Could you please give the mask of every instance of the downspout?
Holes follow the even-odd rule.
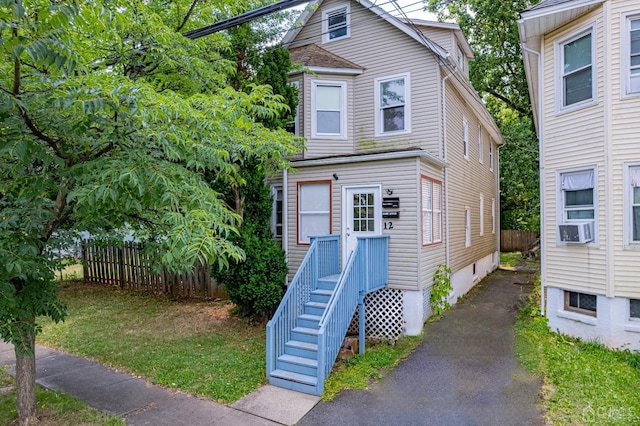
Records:
[[[521,48],[523,51],[537,56],[538,74],[538,129],[539,151],[540,207],[540,244],[541,254],[540,258],[541,270],[540,284],[541,288],[540,304],[541,316],[545,316],[545,294],[546,266],[545,257],[546,253],[545,244],[546,239],[545,234],[545,201],[544,178],[544,147],[543,138],[544,140],[542,109],[542,75],[542,66],[541,53],[533,50],[527,47],[526,43],[522,43]]]
[[[446,90],[446,80],[450,78],[455,71],[451,71],[442,80],[442,121],[443,129],[442,133],[443,139],[443,160],[445,164],[444,169],[444,174],[443,178],[444,180],[445,202],[445,237],[446,241],[445,248],[445,265],[450,268],[450,242],[449,231],[450,227],[449,216],[449,202],[448,179],[448,167],[447,163],[448,159],[447,140]]]

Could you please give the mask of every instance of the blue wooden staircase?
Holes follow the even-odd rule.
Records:
[[[324,382],[332,368],[352,318],[359,304],[363,309],[364,296],[387,285],[388,236],[358,238],[358,246],[350,256],[344,269],[340,274],[340,258],[339,236],[315,237],[306,256],[290,285],[277,311],[267,325],[267,373],[270,384],[319,396],[324,390]],[[363,340],[364,327],[363,323],[360,328]]]

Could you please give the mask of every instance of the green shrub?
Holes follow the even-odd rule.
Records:
[[[448,301],[448,298],[453,289],[450,281],[451,269],[444,264],[439,264],[434,276],[434,283],[431,289],[430,296],[430,300],[434,315],[439,315],[451,307]]]
[[[272,315],[284,295],[286,274],[288,273],[284,252],[276,241],[253,232],[254,226],[248,225],[241,229],[241,235],[236,243],[246,252],[246,260],[240,263],[231,265],[226,269],[215,273],[215,279],[224,284],[231,300],[236,306],[236,310],[243,316],[250,317],[267,318]]]

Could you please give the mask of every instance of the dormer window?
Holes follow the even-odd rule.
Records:
[[[323,12],[323,42],[328,42],[339,39],[349,37],[350,6],[348,5],[341,6],[327,10]]]

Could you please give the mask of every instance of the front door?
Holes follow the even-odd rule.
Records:
[[[362,236],[381,235],[382,216],[381,213],[381,185],[373,185],[371,186],[349,187],[343,187],[342,241],[343,253],[343,265],[346,264],[349,255],[355,248],[357,244],[357,237]]]

